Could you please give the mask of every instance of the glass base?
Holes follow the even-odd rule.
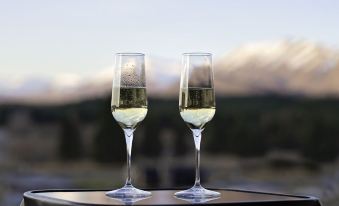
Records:
[[[124,199],[124,198],[128,199],[139,198],[143,198],[151,196],[151,192],[146,191],[135,188],[133,185],[125,185],[125,186],[119,189],[106,192],[106,196],[108,196],[112,198]]]
[[[209,190],[206,189],[201,186],[193,186],[193,187],[187,190],[176,192],[175,195],[176,197],[184,199],[201,199],[202,201],[205,199],[215,198],[220,197],[220,193],[218,192],[213,191]]]

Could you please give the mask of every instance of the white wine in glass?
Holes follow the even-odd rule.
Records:
[[[123,201],[125,199],[129,201],[133,198],[143,198],[151,196],[151,192],[141,190],[134,187],[131,181],[131,154],[133,138],[133,133],[138,125],[145,117],[147,113],[147,103],[146,86],[145,73],[144,54],[138,53],[117,53],[115,57],[115,65],[113,79],[112,93],[111,110],[114,118],[124,131],[126,143],[127,155],[127,176],[125,186],[119,189],[107,192],[106,195],[113,198],[119,198]]]
[[[196,174],[194,186],[190,189],[174,193],[176,197],[187,199],[202,199],[215,198],[220,196],[219,192],[208,190],[202,187],[200,181],[200,152],[201,134],[205,127],[206,123],[212,119],[215,113],[215,99],[213,79],[212,60],[211,54],[207,53],[185,53],[183,56],[183,68],[181,74],[179,102],[179,108],[181,116],[192,132],[194,140],[196,153],[195,162],[196,160]]]
[[[121,87],[119,94],[114,94],[112,95],[114,99],[113,102],[118,101],[120,103],[116,105],[112,105],[112,113],[114,118],[124,130],[130,128],[134,129],[145,117],[147,113],[147,106],[146,87],[131,87],[133,88],[125,87]]]

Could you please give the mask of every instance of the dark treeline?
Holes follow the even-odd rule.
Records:
[[[245,157],[261,156],[272,150],[280,149],[298,152],[304,157],[313,161],[333,161],[338,157],[339,151],[339,99],[318,99],[272,96],[257,96],[255,97],[236,97],[218,98],[216,114],[212,121],[208,123],[203,134],[203,151],[218,154],[230,154]],[[61,124],[62,129],[59,148],[62,159],[82,157],[84,150],[71,148],[81,146],[78,130],[82,123],[97,124],[97,131],[95,135],[89,156],[100,162],[123,162],[125,158],[125,145],[122,131],[112,117],[110,110],[110,99],[107,98],[60,106],[8,106],[4,105],[0,107],[0,125],[6,125],[7,120],[14,111],[24,110],[29,111],[34,121],[41,124],[48,122]],[[166,129],[171,131],[173,136],[175,155],[182,155],[193,150],[193,139],[187,139],[190,135],[190,131],[180,117],[177,100],[159,99],[149,99],[149,110],[146,118],[137,130],[133,150],[146,156],[153,157],[160,155],[164,146],[161,139],[161,133]],[[72,121],[79,121],[74,125]]]

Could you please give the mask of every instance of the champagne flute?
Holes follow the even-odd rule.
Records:
[[[208,53],[183,53],[183,68],[181,72],[179,103],[180,114],[190,129],[192,131],[196,150],[195,154],[196,168],[195,167],[196,174],[194,186],[190,189],[174,193],[176,197],[187,198],[208,198],[219,197],[220,193],[203,188],[200,183],[200,150],[201,134],[204,129],[206,123],[212,119],[215,113],[215,98],[213,81],[212,60],[212,55]]]
[[[137,126],[145,117],[147,113],[147,103],[146,88],[145,73],[144,54],[140,53],[117,53],[115,56],[115,64],[112,89],[111,110],[114,118],[122,128],[125,135],[127,154],[127,176],[125,186],[119,189],[110,191],[106,193],[107,196],[115,198],[141,198],[151,196],[151,192],[141,190],[134,187],[131,181],[131,154],[133,137],[133,133]]]

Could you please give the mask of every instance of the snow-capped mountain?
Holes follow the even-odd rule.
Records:
[[[83,76],[71,73],[63,74],[65,73],[57,74],[53,77],[41,77],[29,76],[25,78],[0,78],[0,103],[12,102],[21,103],[35,103],[61,104],[86,99],[106,96],[110,94],[112,85],[113,69],[113,65],[112,65],[91,75]],[[165,97],[173,94],[172,85],[180,75],[180,61],[176,61],[160,57],[146,57],[146,74],[148,93],[150,95]]]
[[[215,65],[215,84],[217,92],[224,95],[229,94],[263,94],[267,93],[292,94],[311,96],[316,96],[339,95],[339,51],[325,47],[321,45],[305,41],[298,41],[286,40],[275,42],[267,42],[245,45],[233,51],[217,61]]]
[[[218,59],[214,59],[215,87],[217,95],[250,95],[276,93],[317,97],[326,96],[339,96],[339,51],[322,45],[306,41],[284,40],[283,41],[263,42],[245,45],[238,48]],[[0,102],[54,103],[62,103],[84,99],[104,96],[110,93],[113,71],[113,65],[90,76],[81,76],[74,74],[59,74],[52,78],[32,77],[19,80],[5,79],[0,80]],[[172,97],[178,95],[181,64],[180,60],[175,60],[152,56],[146,59],[147,81],[148,92],[149,96]]]

